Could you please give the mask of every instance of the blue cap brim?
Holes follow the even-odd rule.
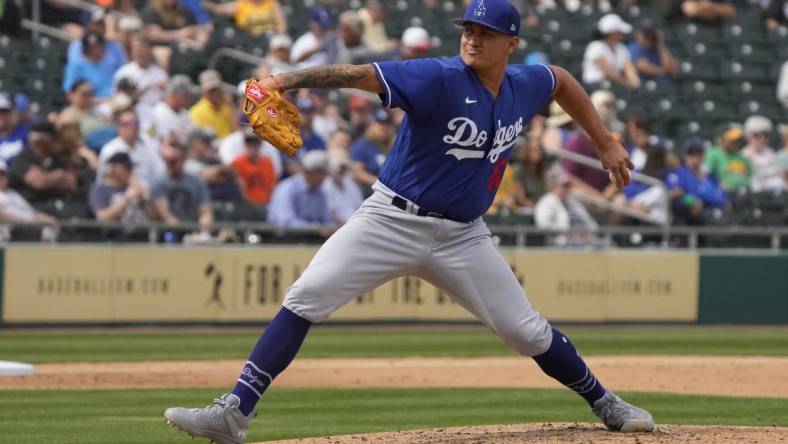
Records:
[[[485,27],[489,28],[509,36],[519,36],[516,34],[514,34],[510,31],[508,31],[478,20],[462,18],[456,18],[451,20],[451,22],[458,26],[462,26],[464,24],[469,22],[478,24]]]

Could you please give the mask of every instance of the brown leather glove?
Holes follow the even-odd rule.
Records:
[[[283,97],[279,91],[265,88],[256,79],[249,79],[246,85],[243,112],[248,117],[249,123],[255,134],[289,156],[293,158],[303,143],[300,133],[301,119],[295,106]]]

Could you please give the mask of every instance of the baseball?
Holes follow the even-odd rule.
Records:
[[[609,171],[609,178],[611,182],[615,184],[616,183],[615,178],[615,177],[612,171]],[[631,174],[629,169],[625,169],[626,173],[628,177],[631,177]]]

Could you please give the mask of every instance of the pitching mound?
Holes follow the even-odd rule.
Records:
[[[675,425],[659,426],[655,433],[627,434],[608,432],[600,425],[591,424],[543,423],[537,424],[503,425],[447,428],[339,436],[270,442],[264,444],[383,444],[471,444],[492,443],[497,444],[544,443],[595,443],[683,443],[687,442],[700,443],[785,443],[788,439],[788,428],[768,427],[692,426],[679,426]]]

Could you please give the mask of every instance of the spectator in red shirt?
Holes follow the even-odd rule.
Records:
[[[244,134],[245,151],[232,162],[232,166],[235,170],[243,185],[244,193],[247,200],[257,205],[265,205],[269,203],[272,191],[276,185],[277,180],[273,165],[270,159],[260,155],[262,141],[248,129]]]

